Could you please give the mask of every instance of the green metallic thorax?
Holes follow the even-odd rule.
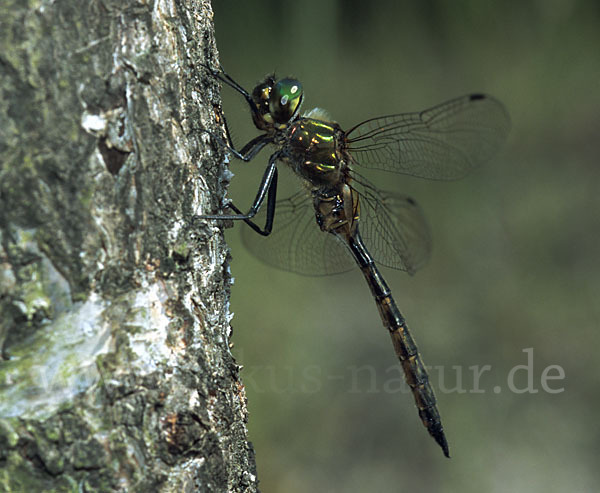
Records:
[[[345,163],[344,157],[340,151],[343,137],[343,132],[337,124],[309,118],[300,118],[289,126],[287,133],[287,142],[284,149],[284,156],[288,163],[293,167],[294,171],[316,186],[331,185],[338,183]]]

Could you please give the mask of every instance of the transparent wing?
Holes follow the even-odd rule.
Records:
[[[316,221],[314,206],[310,197],[307,192],[301,191],[285,199],[277,201],[272,233],[268,237],[261,236],[245,225],[242,230],[242,240],[247,249],[258,258],[267,264],[277,268],[311,276],[327,275],[345,272],[355,268],[355,262],[342,242],[333,235],[322,231]],[[258,224],[264,224],[265,206],[254,220]]]
[[[412,275],[419,269],[425,265],[431,254],[431,236],[429,228],[421,209],[413,199],[407,196],[391,192],[379,191],[364,181],[360,191],[361,199],[361,211],[359,229],[367,248],[378,263],[385,266],[405,271]]]
[[[322,232],[317,223],[312,201],[306,192],[301,192],[277,203],[273,230],[270,236],[263,237],[247,227],[242,229],[242,240],[250,252],[269,265],[305,275],[325,275],[345,272],[357,266],[341,240],[329,233]],[[367,248],[376,261],[386,266],[406,271],[411,274],[424,265],[430,255],[431,245],[429,230],[420,208],[413,200],[403,195],[378,191],[362,178],[361,183],[353,182],[360,194],[361,214],[359,229]],[[263,224],[260,216],[256,223]]]
[[[346,132],[347,148],[355,164],[368,168],[377,169],[431,179],[456,179],[465,175],[468,171],[492,157],[505,141],[510,127],[510,120],[504,106],[490,95],[472,94],[449,101],[420,112],[392,115],[366,120]]]

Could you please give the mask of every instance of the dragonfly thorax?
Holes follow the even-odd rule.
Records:
[[[341,151],[340,143],[343,133],[341,129],[336,123],[323,121],[310,118],[300,118],[289,125],[283,152],[284,156],[295,172],[304,178],[317,188],[340,183],[343,177],[343,172],[345,165],[345,160]]]

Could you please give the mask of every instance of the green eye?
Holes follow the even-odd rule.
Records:
[[[273,96],[277,97],[281,99],[281,104],[283,105],[287,104],[288,101],[292,101],[299,98],[302,94],[302,87],[299,81],[292,79],[282,79],[274,86],[273,91]]]
[[[269,110],[276,122],[281,123],[287,123],[295,114],[302,100],[303,92],[302,87],[299,81],[294,79],[282,79],[276,83],[272,90],[269,100]]]

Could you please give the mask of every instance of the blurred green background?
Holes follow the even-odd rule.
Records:
[[[300,78],[305,89],[305,109],[324,106],[344,129],[375,115],[420,110],[467,92],[488,92],[504,102],[512,118],[512,132],[501,154],[459,182],[432,182],[387,174],[377,182],[415,197],[424,209],[433,231],[434,249],[432,261],[414,276],[382,269],[431,371],[453,459],[445,459],[418,419],[412,396],[399,386],[400,369],[365,282],[358,271],[342,275],[310,278],[272,269],[250,256],[239,240],[240,223],[226,233],[232,249],[234,353],[242,365],[251,414],[248,426],[257,456],[259,478],[263,492],[394,492],[398,491],[499,492],[599,492],[600,427],[599,423],[600,213],[600,4],[596,1],[541,0],[537,1],[306,1],[300,2],[215,0],[216,31],[222,66],[248,90],[268,72]],[[269,155],[265,150],[250,165],[232,161],[233,178],[229,196],[245,209],[251,202]],[[256,134],[243,99],[227,88],[223,90],[224,105],[238,148]],[[542,376],[561,376],[565,379],[548,380],[544,390]],[[533,390],[519,393],[508,388],[511,376],[517,389]],[[484,371],[477,386],[472,372]],[[517,366],[529,364],[531,372]]]

